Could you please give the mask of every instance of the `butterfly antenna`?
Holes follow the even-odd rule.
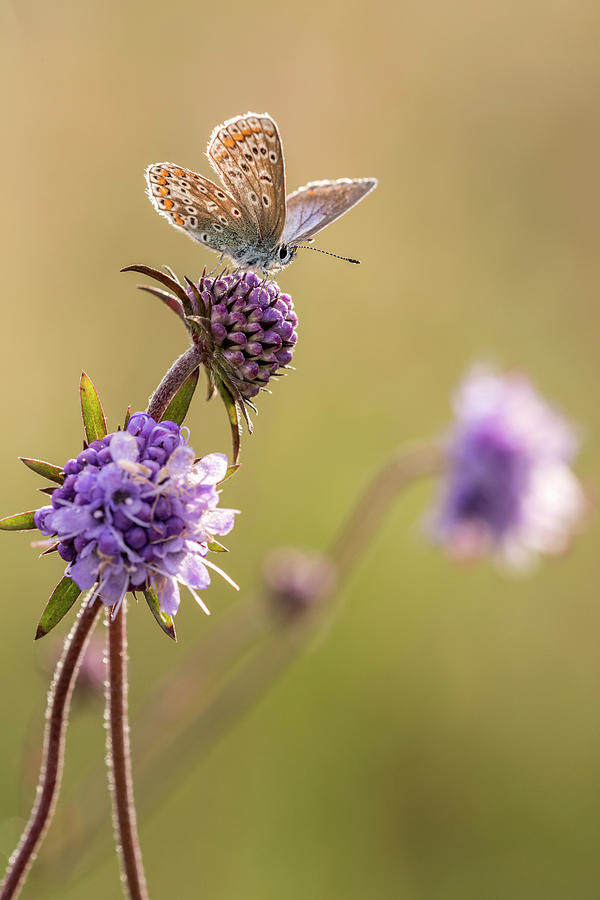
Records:
[[[303,245],[299,245],[294,249],[306,249],[311,250],[325,254],[331,256],[340,260],[348,262],[354,264],[360,264],[360,260],[357,259],[344,257],[340,255],[314,247],[310,246]]]

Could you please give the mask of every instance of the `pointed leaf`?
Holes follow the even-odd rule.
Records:
[[[148,293],[158,298],[181,319],[185,322],[185,314],[182,305],[178,299],[171,294],[158,288],[144,285],[138,285],[138,289]]]
[[[61,620],[71,608],[81,594],[81,589],[68,576],[64,576],[54,590],[48,601],[37,627],[35,638],[37,640],[49,633]]]
[[[218,380],[218,388],[226,409],[230,424],[232,437],[232,453],[234,464],[238,464],[241,450],[241,440],[242,428],[238,404],[233,397],[221,379]]]
[[[167,275],[160,271],[144,265],[133,265],[122,268],[120,272],[134,271],[148,276],[158,281],[163,284],[176,295],[182,303],[184,310],[191,312],[191,302],[185,290],[177,280]]]
[[[229,552],[228,548],[227,548],[218,541],[214,539],[207,543],[208,549],[214,552]]]
[[[22,531],[35,529],[34,517],[36,510],[34,510],[10,516],[0,519],[0,530],[9,531]]]
[[[230,478],[239,470],[240,466],[239,464],[235,464],[227,467],[226,473],[219,483],[219,484],[223,484],[227,480]]]
[[[51,496],[55,491],[59,489],[58,486],[54,486],[52,487],[38,488],[39,492],[46,494]]]
[[[80,386],[81,407],[83,420],[87,443],[89,444],[95,440],[101,440],[107,433],[107,427],[101,403],[96,390],[92,382],[85,372],[82,372]]]
[[[153,588],[144,589],[144,595],[151,611],[154,617],[161,628],[172,640],[177,641],[173,618],[169,615],[160,609],[159,602],[156,592]]]
[[[44,461],[37,459],[18,457],[28,468],[46,478],[59,484],[63,484],[65,477],[64,471],[59,467]]]
[[[131,417],[131,406],[128,406],[125,417],[124,423],[123,430],[126,430]]]
[[[186,416],[199,379],[199,368],[197,368],[184,382],[174,397],[169,404],[160,421],[172,421],[179,425],[182,424]]]
[[[184,277],[192,293],[193,299],[192,303],[196,304],[195,314],[203,317],[207,317],[207,312],[206,305],[201,295],[197,285],[186,276]]]

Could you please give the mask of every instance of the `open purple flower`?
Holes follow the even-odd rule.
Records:
[[[538,554],[551,554],[563,551],[585,507],[583,491],[570,466],[577,449],[577,440],[573,429],[565,419],[545,402],[526,378],[517,374],[500,375],[487,369],[479,368],[472,371],[461,384],[454,400],[456,422],[449,436],[447,451],[448,467],[434,519],[434,534],[455,556],[470,557],[492,552],[513,567],[524,567]]]
[[[64,465],[65,482],[52,493],[52,504],[37,511],[34,518],[35,525],[43,535],[54,538],[59,553],[68,564],[66,573],[81,590],[91,590],[90,600],[97,595],[108,606],[119,607],[127,591],[154,589],[162,612],[172,616],[177,612],[180,600],[180,585],[186,586],[207,613],[206,607],[196,592],[205,589],[210,583],[209,567],[223,574],[206,556],[214,536],[227,534],[233,528],[235,510],[218,508],[219,497],[217,486],[227,474],[227,458],[217,452],[197,460],[180,427],[172,421],[156,422],[146,413],[135,413],[125,429],[93,441],[75,458]]]

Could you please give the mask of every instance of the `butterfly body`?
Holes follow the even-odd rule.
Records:
[[[277,125],[269,115],[250,113],[231,119],[214,129],[208,144],[207,155],[212,166],[219,176],[222,187],[199,174],[167,162],[150,165],[146,173],[149,196],[157,211],[168,219],[170,223],[210,249],[231,259],[236,268],[257,270],[266,273],[282,269],[292,261],[300,245],[312,242],[315,234],[346,212],[376,186],[376,179],[343,179],[313,182],[286,197],[284,156]]]

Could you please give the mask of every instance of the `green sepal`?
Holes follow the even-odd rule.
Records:
[[[43,477],[60,485],[64,483],[65,477],[64,471],[59,467],[44,461],[36,459],[19,457],[20,461],[22,462],[30,469]]]
[[[208,549],[214,552],[229,552],[228,548],[227,548],[218,541],[214,539],[207,543]]]
[[[219,483],[222,484],[233,476],[240,468],[240,464],[232,464],[227,467],[226,473]]]
[[[124,427],[123,425],[124,430],[126,430],[131,417],[131,406],[128,406],[125,417],[124,422]]]
[[[62,619],[68,612],[81,594],[81,590],[70,577],[64,576],[54,590],[48,601],[37,627],[35,638],[37,640],[43,637],[51,631]]]
[[[0,530],[9,531],[21,531],[32,530],[36,528],[34,517],[36,510],[34,510],[13,515],[0,519]]]
[[[172,640],[177,641],[176,633],[173,618],[169,615],[160,609],[159,602],[156,592],[153,588],[148,588],[143,592],[148,605],[154,617],[161,628]]]
[[[96,390],[92,382],[85,372],[82,372],[80,383],[81,408],[87,444],[89,444],[96,440],[102,440],[107,433],[107,428],[104,414],[101,403]]]
[[[230,392],[228,388],[220,378],[216,382],[219,392],[225,406],[230,424],[232,437],[232,450],[233,462],[236,466],[240,460],[242,426],[241,421],[239,405]]]
[[[197,368],[184,382],[174,397],[169,404],[160,421],[172,421],[181,426],[186,416],[199,380],[199,368]]]

